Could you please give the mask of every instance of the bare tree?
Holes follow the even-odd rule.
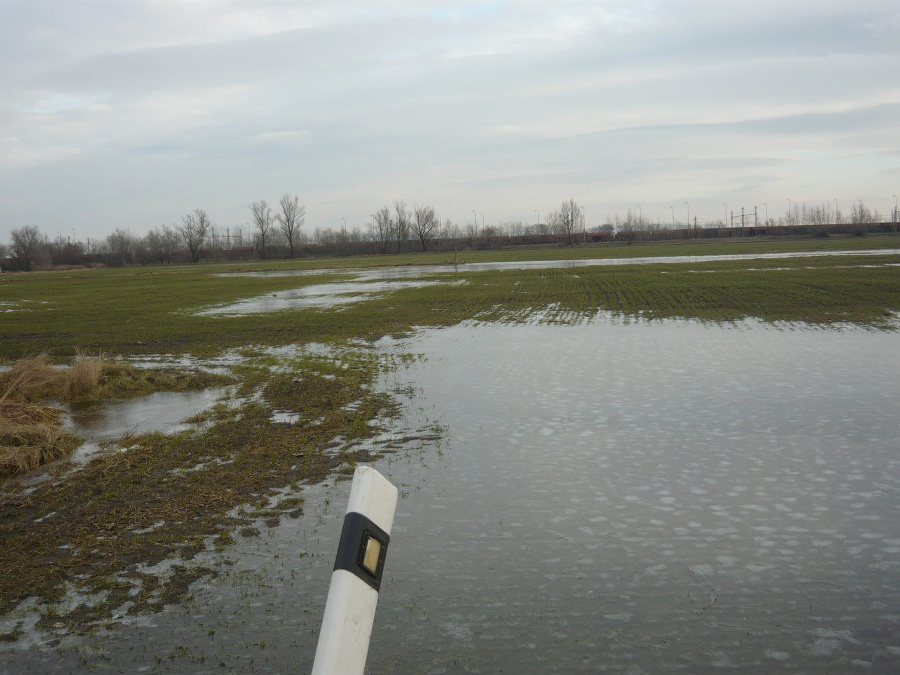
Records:
[[[442,224],[441,222],[439,236],[443,239],[455,239],[461,236],[461,232],[459,227],[453,224],[449,218],[444,218]]]
[[[515,221],[507,221],[501,224],[501,227],[505,228],[509,237],[521,236],[525,234],[526,228],[525,224],[520,220]]]
[[[793,203],[795,204],[790,204],[783,220],[783,225],[793,227],[801,225],[803,222],[803,212],[800,204]]]
[[[266,249],[269,233],[275,220],[275,216],[265,199],[251,203],[250,208],[252,212],[254,224],[257,230],[255,237],[257,249],[261,258],[266,258]]]
[[[428,243],[433,239],[438,227],[438,221],[435,215],[434,208],[429,206],[416,206],[414,212],[414,220],[412,224],[412,231],[419,240],[423,252],[427,250]]]
[[[316,244],[321,248],[328,248],[336,246],[340,241],[340,233],[330,228],[326,228],[324,229],[316,227],[313,233],[313,238]]]
[[[464,236],[466,240],[466,245],[470,246],[473,248],[477,248],[478,240],[478,231],[477,224],[472,224],[466,223],[464,230]]]
[[[121,261],[126,264],[133,264],[135,261],[135,255],[140,244],[139,239],[128,231],[122,228],[116,228],[112,233],[107,235],[105,239],[107,248],[110,254],[121,256]]]
[[[524,227],[524,234],[529,235],[545,235],[550,234],[551,230],[549,224],[546,222],[535,224],[530,224]]]
[[[299,205],[299,197],[284,194],[280,200],[281,212],[276,217],[280,224],[282,232],[288,244],[291,258],[294,257],[295,244],[300,229],[305,222],[306,213],[305,210],[305,205]]]
[[[180,242],[180,237],[177,231],[173,228],[163,225],[148,232],[144,239],[144,245],[149,252],[151,256],[161,264],[171,262],[172,256],[177,249]]]
[[[388,246],[393,237],[392,221],[391,214],[389,207],[385,206],[372,215],[372,222],[369,226],[369,230],[371,238],[378,246],[383,254],[387,252]]]
[[[348,234],[347,232],[347,239],[348,243],[352,243],[357,244],[362,243],[365,239],[365,234],[359,226],[355,225],[352,228]]]
[[[638,237],[637,233],[642,232],[649,229],[649,223],[647,219],[643,217],[641,213],[635,213],[630,207],[623,218],[617,211],[614,218],[607,218],[607,222],[600,231],[605,231],[609,233],[616,232],[624,239],[629,242]]]
[[[71,245],[67,238],[60,233],[58,233],[54,240],[49,244],[48,251],[50,255],[50,261],[51,265],[63,264],[63,263],[67,250]],[[0,249],[0,257],[2,257],[2,249]]]
[[[879,213],[868,208],[860,200],[852,205],[850,213],[850,222],[853,224],[865,224],[874,223],[880,221],[881,217]]]
[[[16,261],[19,268],[24,271],[30,271],[37,257],[41,241],[41,235],[39,229],[33,225],[28,225],[11,231],[11,242],[10,249],[13,257]]]
[[[557,233],[566,237],[568,245],[574,243],[575,235],[582,227],[582,215],[581,210],[577,203],[574,199],[570,199],[563,202],[559,211],[555,215],[555,225]]]
[[[827,203],[817,205],[803,206],[803,219],[805,223],[816,226],[823,226],[835,222],[832,213],[831,205]]]
[[[411,214],[403,200],[396,200],[394,203],[394,214],[393,229],[397,244],[397,251],[399,254],[409,237],[411,222]]]
[[[204,209],[195,209],[192,213],[182,216],[182,225],[177,227],[178,232],[184,241],[190,252],[191,258],[194,263],[199,261],[205,241],[209,232],[210,226],[210,221]]]

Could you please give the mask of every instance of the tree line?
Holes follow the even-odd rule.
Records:
[[[543,224],[532,225],[515,222],[479,226],[476,218],[473,224],[459,226],[440,216],[432,205],[409,206],[401,199],[378,209],[365,227],[315,228],[310,234],[305,231],[306,209],[297,195],[284,194],[274,207],[265,199],[250,203],[250,237],[245,241],[240,228],[223,236],[215,227],[206,210],[198,208],[182,216],[181,223],[154,227],[141,237],[123,228],[117,228],[103,239],[75,242],[59,234],[52,240],[43,235],[37,226],[29,225],[12,230],[9,245],[0,244],[0,260],[8,257],[7,264],[27,272],[37,265],[75,265],[90,262],[110,265],[165,264],[177,261],[196,262],[211,255],[237,257],[293,257],[302,249],[305,254],[398,253],[415,250],[429,251],[436,240],[453,241],[453,247],[480,248],[498,245],[503,237],[553,234],[563,236],[565,243],[573,244],[576,233],[584,229],[583,211],[574,199],[564,201],[560,209],[548,214]]]
[[[884,218],[878,210],[869,208],[862,201],[856,201],[851,204],[850,212],[846,214],[839,208],[837,203],[826,202],[818,204],[789,204],[784,216],[769,218],[767,208],[762,214],[756,206],[751,210],[743,210],[739,213],[733,211],[722,219],[701,221],[696,217],[686,224],[688,228],[719,228],[761,226],[814,226],[837,225],[868,225],[885,222]],[[624,234],[655,229],[674,229],[685,226],[683,222],[676,223],[674,207],[669,207],[673,209],[671,223],[664,220],[652,220],[639,211],[628,208],[624,216],[617,212],[614,216],[608,217],[602,230]],[[894,212],[891,216],[891,221],[896,222],[898,213]]]
[[[18,269],[29,272],[42,256],[50,264],[77,264],[87,258],[93,258],[98,262],[128,264],[153,262],[163,264],[172,262],[179,255],[195,263],[201,259],[214,232],[214,227],[208,213],[200,207],[181,217],[181,224],[155,226],[141,238],[122,228],[117,228],[102,240],[74,242],[60,235],[50,242],[34,224],[11,230],[9,245],[0,244],[0,259],[9,256]],[[294,257],[297,245],[303,240],[301,229],[305,222],[305,206],[299,203],[299,197],[285,194],[279,202],[280,212],[274,212],[265,200],[252,203],[250,209],[257,230],[253,245],[261,257],[265,257],[275,237],[275,224],[280,243],[286,241],[290,257]]]
[[[375,210],[366,226],[319,228],[306,232],[306,209],[297,196],[286,194],[272,207],[265,199],[250,203],[250,234],[245,240],[242,228],[226,229],[224,236],[212,222],[206,210],[198,208],[181,217],[181,223],[155,227],[141,237],[119,227],[102,239],[76,243],[60,235],[50,241],[34,224],[12,230],[9,244],[0,243],[0,259],[6,267],[27,271],[38,265],[77,265],[90,264],[119,265],[182,262],[197,262],[202,259],[292,258],[298,255],[343,255],[488,248],[521,244],[572,244],[578,241],[605,241],[611,238],[625,239],[656,230],[677,229],[673,207],[672,223],[652,222],[639,211],[628,210],[624,217],[617,213],[589,231],[598,235],[589,237],[582,207],[573,199],[564,200],[558,210],[547,213],[543,219],[537,210],[535,223],[508,221],[492,225],[478,222],[477,213],[470,224],[458,225],[438,214],[433,206],[416,204],[410,208],[402,199]],[[776,225],[780,226],[869,225],[884,221],[879,213],[856,200],[846,215],[833,204],[790,204],[785,216],[761,219],[757,210],[744,214],[739,226]],[[715,221],[694,221],[686,227],[694,237],[703,228],[729,228],[735,223],[726,219]],[[891,219],[897,220],[896,210]]]

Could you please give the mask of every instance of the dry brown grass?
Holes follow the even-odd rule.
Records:
[[[48,463],[69,455],[80,444],[81,439],[63,429],[60,420],[61,411],[48,405],[2,400],[0,404],[0,476],[8,476],[26,472]]]
[[[79,353],[76,357],[71,367],[65,372],[65,376],[59,386],[59,400],[78,400],[91,399],[95,400],[100,398],[102,380],[105,372],[112,365],[101,356],[89,356]]]
[[[99,398],[103,373],[108,364],[100,357],[91,357],[79,354],[70,368],[56,368],[51,365],[48,354],[44,353],[32,358],[20,360],[9,370],[0,374],[0,476],[9,476],[26,472],[69,455],[82,440],[62,427],[60,410],[44,403],[45,399],[54,398],[63,401]]]
[[[0,430],[0,476],[10,476],[28,472],[39,467],[70,455],[82,442],[80,438],[58,426],[44,425],[32,426]]]
[[[0,400],[0,430],[9,426],[25,426],[55,424],[59,422],[61,410],[41,404]]]
[[[47,402],[97,401],[108,398],[125,398],[147,394],[153,391],[195,389],[211,386],[213,377],[200,374],[144,371],[100,355],[92,356],[79,353],[69,367],[54,367],[45,353],[32,358],[20,360],[7,371],[0,373],[0,476],[22,473],[70,454],[78,446],[80,439],[63,428],[59,410],[50,406]]]
[[[96,400],[104,397],[104,386],[107,379],[134,379],[130,369],[101,355],[91,356],[79,353],[69,368],[55,367],[51,364],[47,354],[43,353],[35,357],[18,361],[7,371],[0,374],[0,402],[7,401],[31,402],[54,398],[62,402]]]
[[[51,390],[60,382],[61,374],[59,370],[50,365],[49,358],[45,352],[35,357],[18,361],[7,371],[0,373],[0,402],[10,401],[29,402],[46,398]]]

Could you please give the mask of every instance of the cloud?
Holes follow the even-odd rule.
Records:
[[[310,224],[333,225],[344,217],[362,222],[381,204],[403,195],[410,202],[431,200],[447,217],[465,218],[473,201],[498,218],[521,218],[573,195],[599,217],[634,201],[708,204],[713,213],[744,189],[746,201],[769,201],[796,188],[871,200],[895,193],[891,173],[900,155],[900,83],[897,78],[900,9],[882,0],[723,3],[719,0],[504,2],[406,0],[329,2],[276,0],[102,1],[5,0],[0,34],[0,208],[12,226],[68,221],[99,236],[124,223],[157,225],[201,204],[221,223],[244,222],[249,202],[290,192],[306,201]],[[69,201],[83,206],[60,210]]]
[[[307,142],[310,138],[310,134],[308,130],[281,130],[279,131],[274,131],[259,133],[249,137],[247,139],[253,142],[285,144],[295,145]]]

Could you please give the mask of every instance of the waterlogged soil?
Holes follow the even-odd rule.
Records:
[[[75,670],[206,672],[284,672],[309,670],[346,496],[341,480],[360,461],[372,463],[400,487],[402,497],[368,672],[701,672],[722,668],[844,672],[855,667],[887,672],[897,663],[898,567],[896,428],[892,416],[897,332],[859,329],[833,322],[829,329],[735,321],[730,326],[610,315],[540,302],[525,313],[529,325],[468,324],[450,329],[416,331],[413,338],[348,357],[331,349],[245,349],[237,360],[222,352],[216,366],[239,380],[231,400],[196,417],[200,425],[171,434],[131,432],[77,470],[60,464],[41,485],[21,484],[0,494],[0,649],[9,657],[0,672],[68,672]],[[404,278],[410,270],[375,270],[352,283]],[[388,285],[370,295],[354,287],[330,297],[379,299]],[[398,335],[411,335],[410,321],[398,319]],[[407,400],[398,418],[397,399]]]
[[[317,284],[287,291],[282,291],[248,299],[225,306],[206,309],[197,313],[202,316],[237,316],[249,314],[263,314],[286,309],[333,308],[348,304],[359,302],[407,288],[420,288],[436,285],[441,282],[419,280],[417,281],[375,281]]]
[[[248,298],[233,303],[204,308],[196,315],[225,318],[269,314],[280,311],[309,309],[341,311],[356,303],[382,300],[406,289],[463,288],[456,305],[462,305],[478,293],[483,279],[472,273],[501,273],[523,269],[537,274],[542,270],[572,271],[572,279],[578,279],[578,269],[629,268],[648,266],[667,266],[682,273],[718,271],[708,268],[710,263],[730,263],[756,260],[767,267],[747,267],[746,271],[794,271],[827,258],[841,257],[848,261],[841,266],[849,269],[867,267],[895,267],[900,248],[877,250],[815,251],[689,256],[668,256],[621,258],[599,258],[395,266],[339,271],[344,281],[310,285]],[[660,298],[669,296],[671,288],[659,288],[644,295],[639,291],[632,297],[641,284],[632,280],[618,293],[602,293],[604,309],[632,313],[636,311],[654,316],[689,316],[706,291],[691,288],[680,304],[687,306],[666,307]],[[269,270],[258,272],[229,273],[222,276],[265,277],[309,276],[309,270]],[[715,299],[719,321],[732,319],[722,309],[735,299],[726,295]],[[834,320],[828,309],[822,314],[791,317],[797,320]],[[427,311],[443,313],[442,302],[435,295]],[[508,295],[494,306],[502,313],[510,299]],[[568,296],[575,288],[565,287],[550,293]],[[547,300],[532,292],[537,307],[546,306]],[[754,304],[750,312],[744,311],[738,317],[758,316],[752,311],[762,309]],[[523,294],[523,289],[512,289],[514,297]],[[785,267],[773,267],[776,262],[785,260]],[[772,293],[769,302],[779,294]],[[696,263],[700,270],[691,270]]]
[[[301,484],[321,482],[331,471],[350,472],[358,461],[370,461],[377,450],[357,446],[378,431],[378,420],[388,419],[393,410],[390,398],[369,388],[376,366],[365,358],[340,361],[303,357],[281,360],[276,369],[262,357],[237,367],[236,400],[217,405],[198,416],[206,426],[172,433],[132,431],[87,459],[84,465],[68,462],[55,464],[41,481],[28,477],[6,481],[0,494],[0,638],[16,643],[27,630],[46,631],[45,644],[54,644],[67,635],[85,633],[127,617],[151,613],[184,598],[189,584],[211,572],[193,560],[200,551],[230,546],[236,531],[260,520],[273,527],[283,517],[296,517],[302,507]],[[291,413],[291,422],[281,422],[283,413]]]
[[[896,453],[897,333],[853,328],[823,329],[744,322],[725,326],[689,321],[622,321],[606,316],[574,326],[468,324],[378,343],[383,353],[396,355],[397,368],[383,372],[376,389],[400,397],[401,410],[388,426],[356,447],[401,490],[367,667],[369,673],[700,672],[896,672],[900,664],[900,567],[900,467]],[[196,563],[218,573],[194,580],[183,600],[145,621],[137,617],[110,631],[101,626],[88,638],[21,627],[15,648],[5,653],[7,672],[65,672],[100,669],[112,672],[265,673],[310,671],[349,485],[343,480],[300,486],[303,512],[267,526],[263,515],[238,529],[231,545],[199,553]],[[268,389],[271,399],[282,407],[294,383],[282,377]],[[46,632],[57,637],[56,649],[46,649]],[[375,457],[380,443],[398,450]]]
[[[221,400],[227,400],[230,388],[216,387],[193,392],[157,392],[135,399],[61,405],[62,422],[71,433],[86,441],[69,457],[72,462],[83,463],[111,442],[155,432],[171,434],[198,428],[208,420],[209,410]]]
[[[498,262],[449,263],[430,265],[417,265],[380,267],[361,270],[341,270],[340,273],[352,275],[358,282],[370,282],[378,280],[409,279],[432,273],[470,272],[527,269],[550,269],[578,267],[612,266],[658,264],[691,264],[699,262],[708,262],[793,259],[840,256],[900,255],[900,249],[880,249],[777,252],[767,253],[662,256],[608,258],[590,258],[551,260],[530,260]],[[275,271],[230,273],[226,276],[305,276],[310,274],[310,270],[279,270]],[[339,270],[316,270],[320,273],[335,272]]]

